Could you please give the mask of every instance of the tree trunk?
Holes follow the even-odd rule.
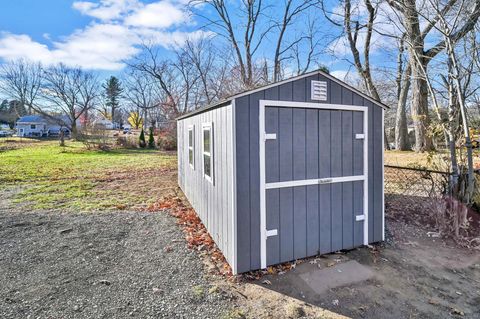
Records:
[[[415,150],[418,152],[423,152],[433,150],[432,137],[429,135],[430,119],[428,112],[428,86],[424,74],[427,70],[427,64],[422,65],[414,59],[410,62],[412,66],[412,101],[411,110],[415,132]]]
[[[408,137],[408,130],[406,112],[406,101],[399,101],[396,114],[395,135],[395,150],[405,151],[410,149]]]
[[[408,137],[408,127],[406,111],[407,102],[408,94],[410,87],[411,82],[410,78],[411,74],[411,69],[410,65],[407,65],[404,76],[403,77],[403,81],[400,80],[399,87],[400,89],[398,95],[398,102],[396,115],[395,132],[395,149],[402,151],[410,150],[410,145]]]
[[[73,120],[72,122],[71,129],[71,133],[72,139],[76,140],[78,136],[78,132],[76,122],[76,120]]]

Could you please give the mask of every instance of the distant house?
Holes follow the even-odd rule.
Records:
[[[58,116],[52,119],[41,115],[27,115],[19,118],[16,123],[17,136],[22,137],[39,137],[58,136],[63,129],[67,136],[70,132],[64,123],[68,123],[69,119],[65,116]]]
[[[107,130],[117,129],[118,128],[118,124],[116,123],[114,123],[110,120],[104,118],[100,118],[98,119],[97,119],[92,123],[96,126],[103,128]]]

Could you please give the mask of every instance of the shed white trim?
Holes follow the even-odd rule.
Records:
[[[265,183],[265,189],[283,188],[290,187],[306,186],[310,185],[325,184],[339,183],[346,182],[358,181],[362,181],[366,179],[366,177],[362,175],[356,176],[350,176],[340,177],[324,178],[316,179],[298,180],[281,182]]]
[[[307,102],[275,101],[277,100],[259,100],[259,140],[260,180],[260,246],[261,268],[266,268],[267,264],[267,260],[266,243],[268,235],[272,234],[273,230],[266,230],[266,190],[271,188],[309,185],[353,181],[359,181],[363,180],[364,184],[363,212],[364,220],[364,245],[368,245],[368,163],[368,107],[364,106],[356,106]],[[265,106],[281,107],[325,109],[332,110],[340,110],[359,111],[363,112],[363,131],[364,136],[363,155],[363,175],[356,176],[338,177],[327,178],[273,183],[266,183],[265,142],[266,142],[265,121]]]

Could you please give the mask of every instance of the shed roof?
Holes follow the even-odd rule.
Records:
[[[352,91],[375,104],[385,109],[390,109],[387,105],[375,99],[333,76],[319,69],[311,72],[289,78],[278,82],[268,84],[258,87],[254,89],[243,91],[228,97],[227,98],[206,106],[200,108],[180,116],[176,119],[179,120],[184,119],[203,112],[229,104],[233,100],[240,97],[273,87],[277,86],[306,77],[313,76],[311,75],[319,74],[336,83]]]

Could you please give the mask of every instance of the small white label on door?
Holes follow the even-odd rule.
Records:
[[[364,221],[365,219],[365,215],[356,215],[356,221]]]
[[[277,229],[272,229],[274,230],[266,230],[266,237],[277,236],[278,234],[278,233]]]

